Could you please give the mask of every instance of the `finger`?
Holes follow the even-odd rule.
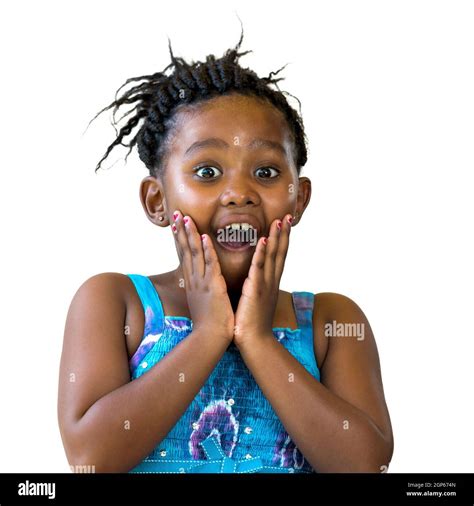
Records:
[[[211,239],[209,235],[203,234],[201,237],[202,241],[204,256],[205,269],[204,276],[214,276],[222,274],[220,265],[217,254]]]
[[[275,261],[275,277],[279,283],[282,275],[287,254],[289,245],[289,238],[292,227],[292,222],[293,218],[291,214],[287,214],[282,221],[282,227],[280,231],[280,239]]]
[[[261,287],[263,285],[264,277],[265,253],[267,241],[267,237],[261,237],[257,243],[255,251],[252,260],[251,265],[248,276],[252,282],[257,284],[257,287]]]
[[[191,276],[192,272],[191,256],[190,255],[186,231],[184,229],[182,212],[176,211],[172,215],[176,217],[174,222],[171,227],[174,235],[176,246],[180,260],[181,267],[182,267],[186,285],[188,286],[189,277]]]
[[[183,254],[182,249],[179,243],[177,235],[177,220],[179,219],[180,215],[179,211],[176,210],[173,214],[173,220],[171,223],[171,229],[173,233],[173,238],[175,242],[175,245],[178,256],[180,263],[181,264],[182,264],[182,260]]]
[[[278,219],[271,224],[265,256],[264,277],[267,283],[272,284],[275,278],[275,262],[280,240],[282,222]]]
[[[193,275],[198,276],[201,278],[204,276],[204,258],[201,238],[194,221],[187,214],[183,219],[184,228],[187,235],[189,250],[191,258],[192,271]]]

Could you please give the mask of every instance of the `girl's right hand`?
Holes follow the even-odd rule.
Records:
[[[172,229],[174,234],[176,247],[184,278],[187,301],[194,329],[205,330],[212,334],[217,335],[231,342],[233,338],[235,318],[228,294],[225,280],[222,274],[218,258],[211,239],[208,235],[200,235],[193,220],[188,215],[184,216],[177,209],[173,215]]]

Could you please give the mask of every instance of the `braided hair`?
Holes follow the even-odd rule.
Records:
[[[307,160],[306,136],[301,116],[289,104],[285,95],[290,95],[298,101],[301,110],[301,105],[298,99],[285,91],[281,91],[277,83],[284,78],[274,78],[285,66],[261,79],[253,70],[239,66],[238,58],[252,51],[238,52],[243,39],[243,28],[239,42],[233,49],[227,50],[219,60],[212,54],[207,56],[205,61],[187,63],[183,58],[174,56],[169,38],[168,43],[171,62],[163,71],[147,76],[129,78],[116,92],[115,101],[97,113],[88,125],[103,112],[113,107],[113,125],[117,136],[95,168],[96,173],[113,148],[119,144],[129,148],[125,161],[136,143],[139,156],[151,175],[156,177],[160,175],[166,156],[167,148],[172,137],[173,130],[177,123],[177,115],[179,111],[193,108],[214,97],[235,93],[254,97],[272,105],[282,112],[288,124],[293,144],[293,153],[298,175]],[[138,124],[143,117],[144,121],[135,137],[128,143],[122,141]],[[116,122],[115,116],[120,106],[137,103]],[[119,91],[131,81],[146,81],[133,87],[117,98]],[[135,113],[118,132],[116,124],[131,113]]]

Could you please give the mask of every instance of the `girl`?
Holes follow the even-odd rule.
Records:
[[[293,227],[299,223],[310,200],[312,182],[299,174],[307,159],[305,134],[301,117],[288,103],[272,73],[264,79],[238,64],[243,33],[236,47],[219,59],[210,54],[205,61],[188,63],[170,53],[172,63],[162,72],[125,81],[142,81],[98,114],[114,106],[114,117],[120,105],[137,103],[125,116],[134,113],[96,167],[96,171],[115,145],[138,146],[139,155],[151,174],[141,182],[140,198],[148,219],[160,227],[171,227],[180,263],[175,270],[157,275],[102,273],[87,280],[74,295],[67,317],[60,371],[58,413],[60,430],[69,464],[99,472],[181,473],[242,473],[385,472],[393,452],[392,428],[384,396],[376,345],[368,321],[357,305],[347,297],[333,293],[289,292],[278,289]],[[121,143],[143,117],[144,123],[130,144]]]

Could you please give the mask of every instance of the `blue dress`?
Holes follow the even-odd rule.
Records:
[[[178,421],[167,435],[146,458],[129,472],[134,473],[315,473],[315,471],[292,440],[245,364],[236,346],[232,342],[199,392]],[[152,282],[148,277],[137,274],[127,274],[134,284],[143,306],[145,317],[144,335],[138,348],[130,360],[131,380],[137,379],[148,371],[192,331],[193,320],[179,316],[165,316],[159,296]],[[320,381],[320,374],[314,355],[312,318],[314,294],[310,292],[293,292],[292,297],[298,324],[298,329],[274,328],[273,335],[306,369],[313,377]]]

